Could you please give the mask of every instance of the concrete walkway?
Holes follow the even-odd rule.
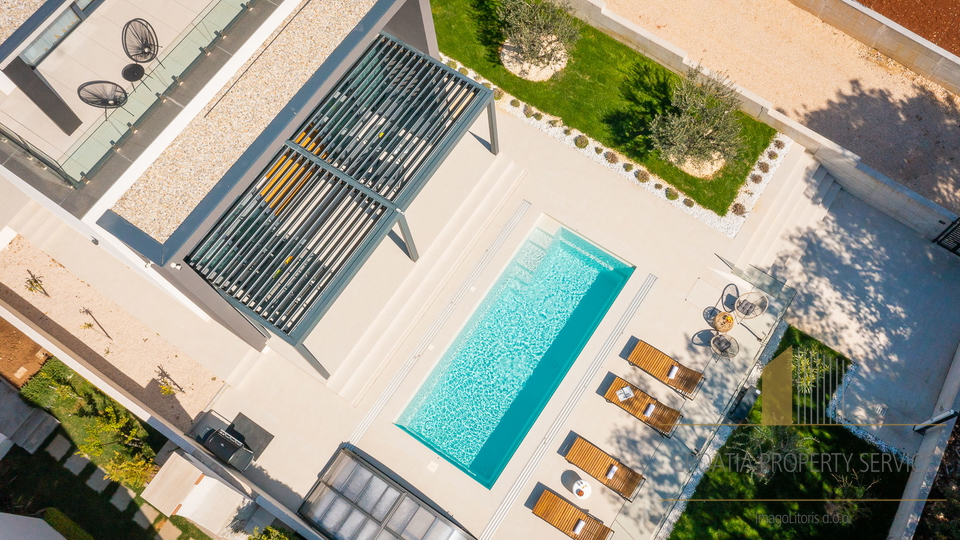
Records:
[[[608,0],[607,8],[687,51],[690,58],[712,69],[724,71],[739,84],[773,102],[779,110],[863,157],[863,162],[930,199],[954,211],[960,211],[960,99],[893,62],[785,0]]]
[[[841,192],[801,261],[801,270],[791,278],[791,285],[799,291],[788,318],[794,324],[860,364],[845,394],[841,412],[850,422],[878,424],[864,427],[885,442],[911,455],[917,451],[922,438],[912,433],[911,426],[891,425],[920,423],[931,416],[945,376],[960,341],[960,320],[954,310],[960,301],[960,258],[931,243],[887,216],[845,192]]]

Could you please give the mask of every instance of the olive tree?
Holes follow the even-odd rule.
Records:
[[[651,127],[651,143],[663,156],[675,162],[712,162],[718,159],[729,161],[736,159],[742,151],[744,145],[740,133],[740,123],[735,113],[739,108],[740,102],[730,80],[723,74],[701,77],[698,69],[691,68],[673,89],[670,110],[655,117]]]
[[[503,24],[504,37],[517,51],[523,61],[536,66],[546,66],[554,64],[566,57],[566,51],[570,50],[580,37],[580,24],[572,15],[570,5],[562,0],[503,0],[498,9],[498,14]]]

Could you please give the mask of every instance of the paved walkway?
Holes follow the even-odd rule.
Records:
[[[608,8],[687,51],[690,57],[713,69],[726,71],[734,81],[773,102],[778,109],[861,156],[868,165],[947,208],[960,212],[960,99],[886,59],[860,43],[785,0],[607,0]]]
[[[866,428],[888,443],[900,448],[910,456],[917,451],[921,438],[912,433],[911,427],[889,425],[920,423],[931,416],[945,376],[960,341],[960,319],[955,314],[955,308],[960,302],[960,259],[926,240],[897,222],[845,192],[841,192],[801,261],[802,274],[793,276],[791,284],[799,291],[792,307],[791,322],[859,363],[861,368],[852,378],[843,403],[843,415],[853,422],[885,424]]]

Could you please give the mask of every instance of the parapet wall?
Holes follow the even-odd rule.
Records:
[[[957,215],[863,164],[860,157],[816,132],[776,111],[772,103],[744,88],[737,86],[744,112],[784,133],[811,152],[844,189],[924,236],[932,240],[950,223],[957,219]],[[691,68],[696,68],[708,74],[708,69],[691,60],[685,51],[605,8],[603,0],[570,0],[576,16],[676,73],[682,73]],[[791,0],[797,3],[848,3],[843,0]],[[957,81],[960,82],[960,64],[958,64]]]
[[[789,0],[794,4],[816,16],[828,24],[886,55],[919,74],[956,94],[960,94],[960,58],[880,14],[851,0]]]

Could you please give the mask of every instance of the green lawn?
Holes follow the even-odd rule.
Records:
[[[851,464],[838,467],[841,471],[812,470],[809,466],[798,472],[778,472],[765,482],[756,479],[748,473],[716,466],[721,462],[731,462],[728,453],[742,457],[744,447],[749,448],[750,432],[758,427],[745,425],[738,428],[717,454],[713,468],[703,477],[692,499],[719,499],[732,502],[693,501],[688,504],[670,536],[671,540],[701,540],[764,539],[779,540],[836,539],[881,540],[885,538],[898,506],[897,502],[863,502],[859,504],[868,511],[846,526],[827,522],[825,502],[795,502],[800,499],[839,499],[838,478],[857,470],[861,475],[861,485],[878,482],[868,489],[866,499],[899,499],[910,473],[904,465],[899,472],[893,470],[881,472],[860,471],[867,466],[861,457],[866,454],[866,459],[881,452],[838,425],[785,427],[801,440],[801,448],[807,452],[823,454],[836,452],[851,455]],[[791,345],[797,346],[813,340],[791,326],[780,346],[780,353]],[[794,521],[809,521],[805,523],[777,523],[757,516],[791,516]],[[748,422],[759,425],[762,396],[749,415]],[[831,395],[834,388],[825,388],[827,396]],[[849,361],[840,358],[844,370]],[[818,405],[826,407],[828,398]]]
[[[701,205],[724,216],[761,152],[769,145],[776,130],[738,112],[746,147],[743,159],[729,164],[713,179],[707,181],[688,175],[662,159],[651,148],[647,138],[650,123],[655,116],[669,107],[672,85],[679,79],[676,75],[625,45],[589,26],[583,26],[582,36],[571,53],[567,67],[549,81],[529,82],[513,75],[500,64],[497,51],[503,39],[497,21],[494,2],[490,0],[433,0],[431,4],[441,51],[463,63],[519,99],[549,114],[561,117],[564,123],[617,150],[681,190]]]

